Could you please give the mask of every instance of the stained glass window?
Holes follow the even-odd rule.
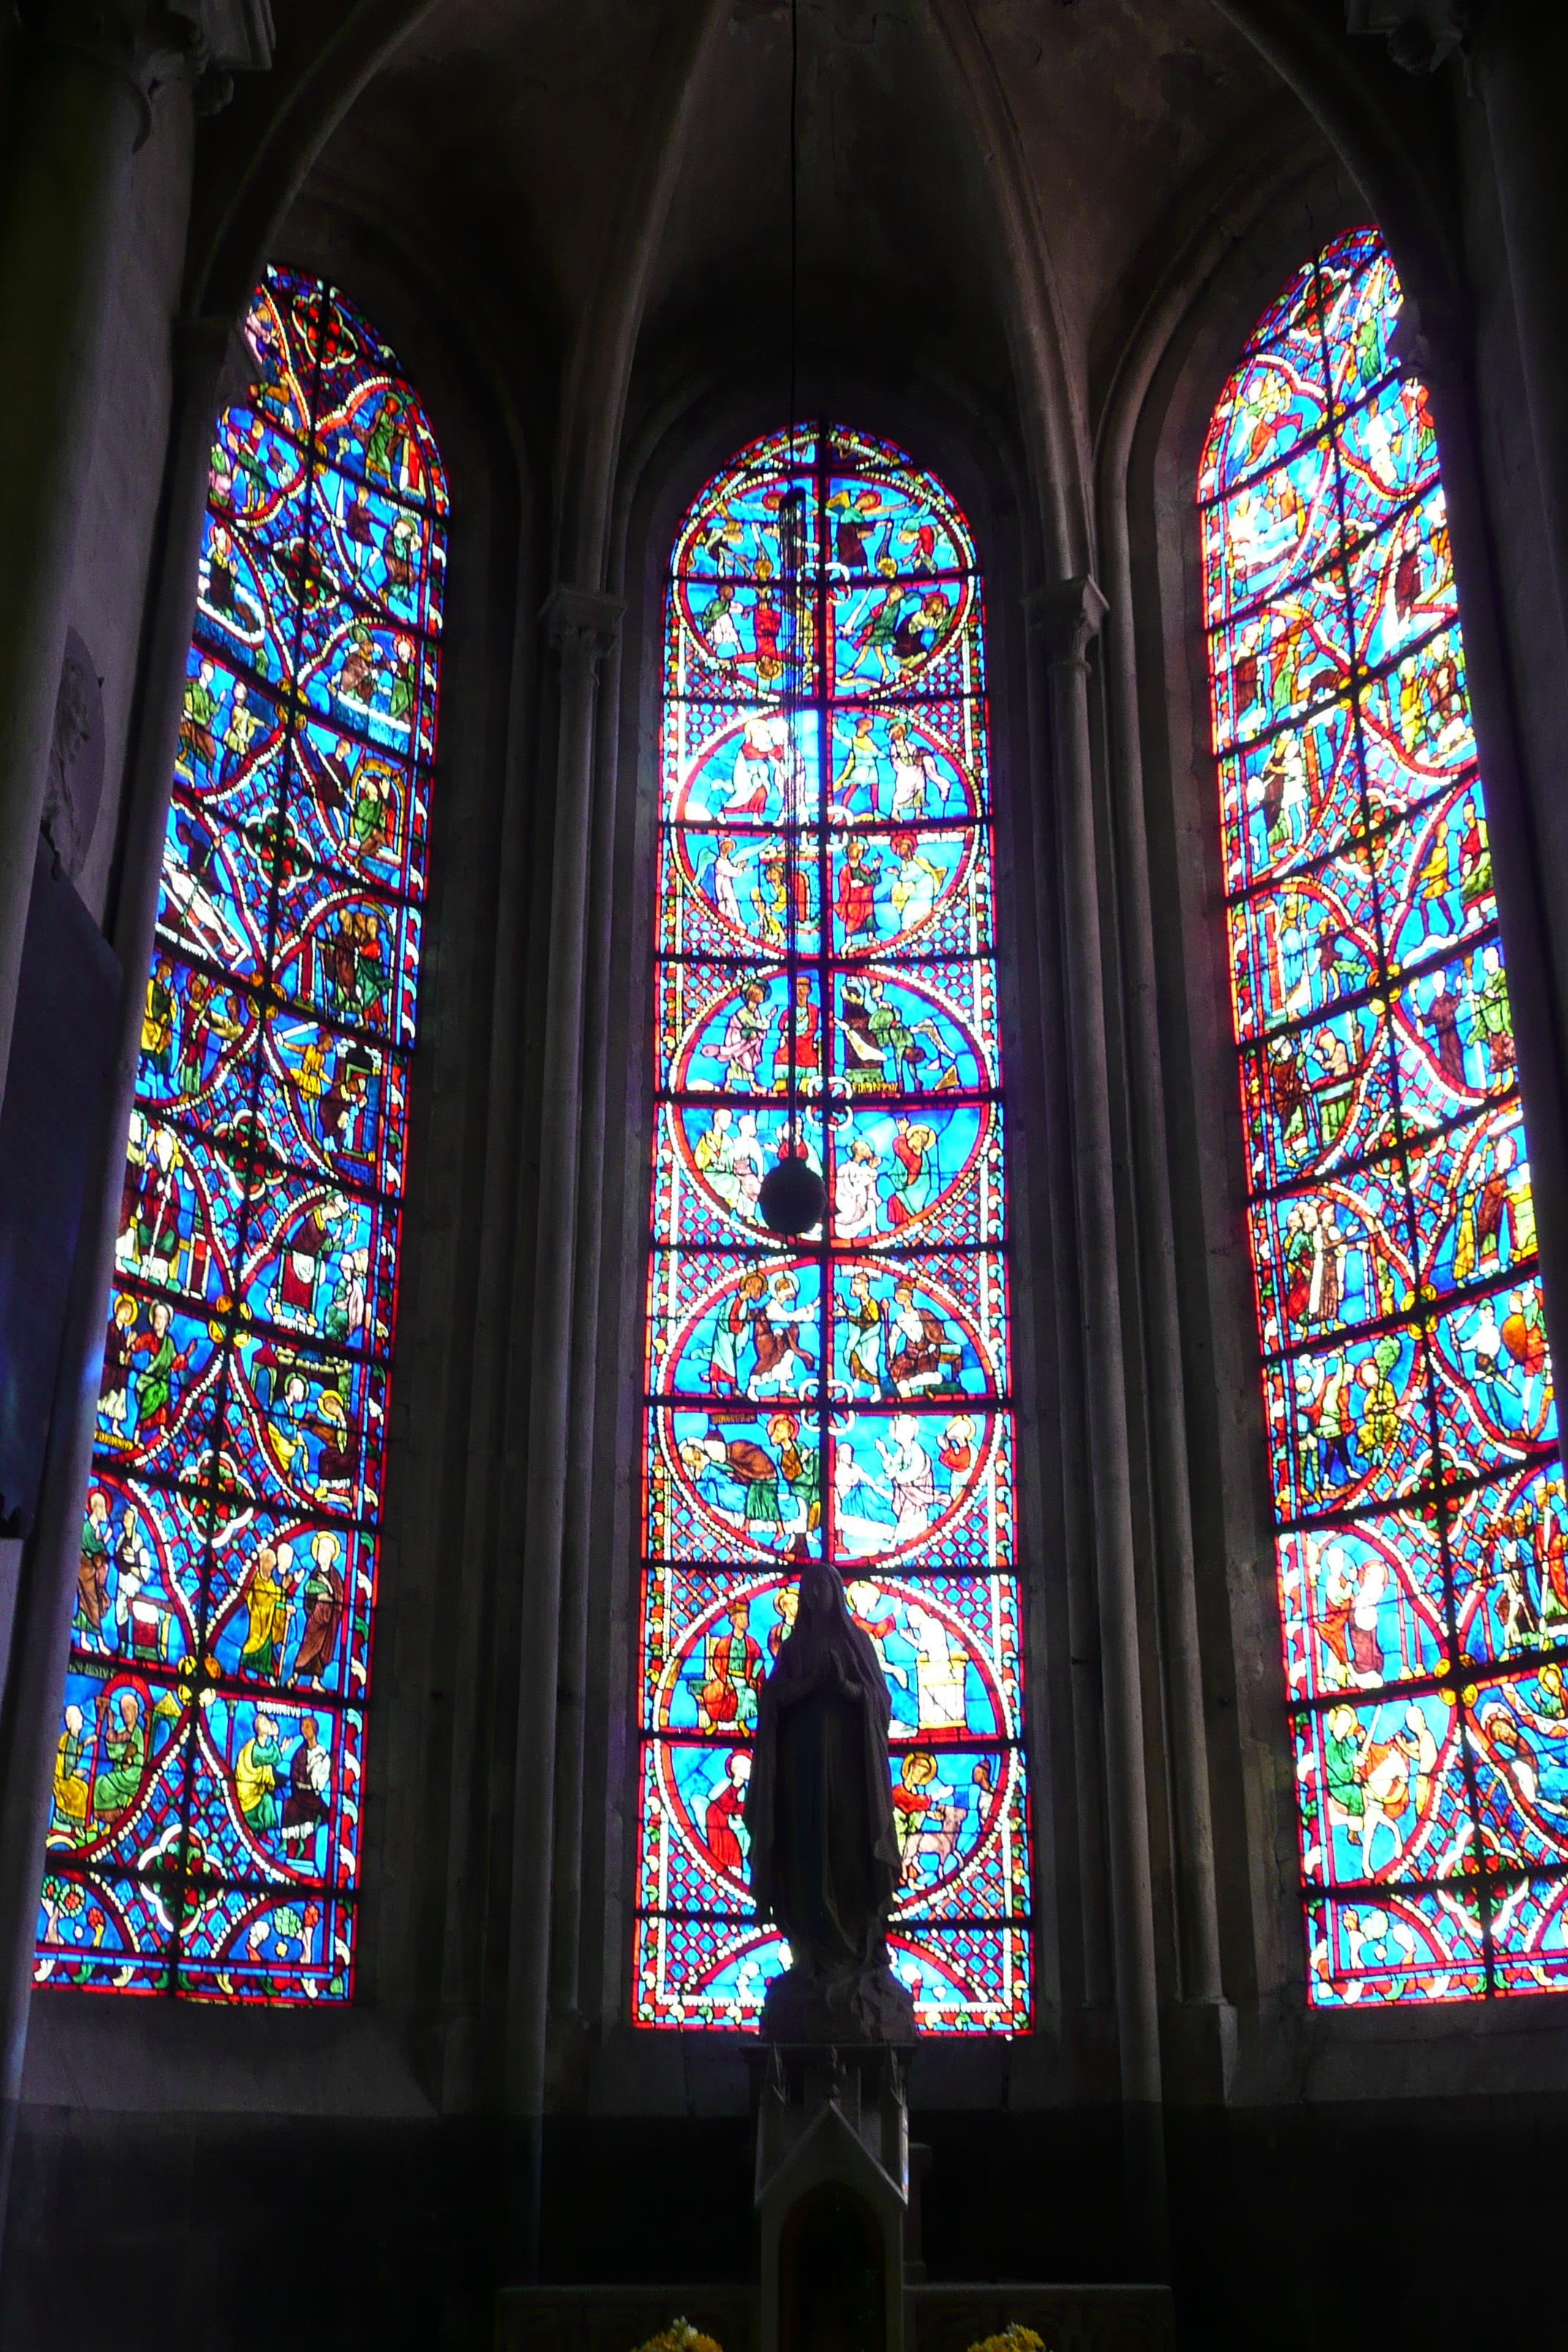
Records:
[[[731,2029],[753,2023],[787,1949],[752,1916],[742,1811],[759,1685],[789,1629],[801,1557],[833,1560],[883,1663],[892,1697],[892,1797],[904,1863],[890,1948],[925,2031],[1019,2031],[1030,2024],[1030,1870],[1015,1542],[1005,1182],[981,582],[967,526],[942,487],[897,449],[837,425],[754,443],[701,493],[679,531],[668,588],[658,864],[656,1115],[647,1332],[640,1696],[641,1787],[634,2013],[639,2023]],[[825,1178],[829,1220],[792,1244],[771,1236],[757,1208],[763,1176],[793,1149]]]
[[[1261,321],[1216,409],[1200,474],[1204,575],[1249,1200],[1312,2001],[1325,2006],[1553,1990],[1568,1983],[1568,1524],[1511,1019],[1436,440],[1426,391],[1392,353],[1401,289],[1379,236],[1366,228],[1340,237],[1294,278]]]
[[[123,1202],[46,1861],[36,1976],[47,1983],[276,2002],[346,1999],[352,1990],[363,1757],[437,693],[447,496],[430,426],[391,353],[335,289],[274,268],[254,300],[247,329],[260,383],[217,428]]]

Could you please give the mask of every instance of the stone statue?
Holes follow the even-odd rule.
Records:
[[[872,1642],[850,1616],[841,1579],[820,1559],[802,1565],[796,1620],[759,1696],[754,1756],[745,1810],[752,1883],[758,1917],[775,1919],[790,1943],[793,1967],[769,1989],[762,2025],[765,2038],[792,2042],[905,2042],[913,2036],[912,2000],[889,1967],[885,1928],[901,1866],[890,1799],[888,1741],[891,1703]]]

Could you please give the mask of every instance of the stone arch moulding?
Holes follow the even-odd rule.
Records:
[[[776,420],[777,404],[763,383],[712,391],[673,423],[660,421],[628,461],[613,575],[627,598],[619,716],[618,870],[621,901],[640,910],[632,925],[616,925],[610,987],[609,1062],[629,1076],[607,1104],[605,1166],[626,1171],[606,1188],[603,1247],[607,1263],[625,1263],[625,1281],[602,1285],[600,1360],[640,1361],[651,1099],[647,1084],[650,892],[663,604],[668,547],[692,496],[737,446]],[[986,565],[995,771],[1005,779],[999,809],[1005,947],[1004,1021],[1010,1087],[1039,1100],[1040,1071],[1032,888],[1018,888],[1018,877],[1037,869],[1018,588],[1027,511],[1019,508],[1022,461],[996,463],[996,440],[936,394],[878,383],[874,370],[831,371],[810,362],[805,374],[814,398],[818,377],[836,381],[835,409],[866,416],[962,486]],[[625,2017],[631,1927],[619,1889],[633,1867],[613,1825],[636,1812],[636,1750],[615,1727],[637,1673],[635,1638],[624,1634],[606,1669],[594,1677],[588,1720],[605,1722],[605,1737],[589,1739],[587,1819],[593,1820],[595,1753],[622,1746],[605,1785],[612,1832],[602,1887],[584,1886],[584,1954],[600,1920],[599,1958],[584,1963],[582,2006],[610,2020]],[[1056,2032],[1061,1943],[1079,1944],[1078,1927],[1059,1927],[1056,1810],[1076,1806],[1070,1743],[1062,1755],[1039,1753],[1035,1802],[1039,1931],[1037,2032],[1003,2054],[973,2044],[947,2053],[965,2068],[1005,2066],[1021,2083],[1047,2060],[1038,2043]],[[589,1547],[595,1601],[618,1626],[636,1613],[624,1564],[636,1552],[635,1495],[615,1497],[604,1477]],[[1029,1170],[1016,1169],[1019,1248],[1034,1264],[1019,1286],[1048,1303],[1051,1239],[1042,1131],[1062,1122],[1037,1120]],[[1058,1471],[1049,1465],[1020,1480],[1029,1559],[1060,1557]],[[1047,1303],[1041,1339],[1029,1342],[1030,1299],[1016,1296],[1016,1355],[1031,1384],[1051,1389],[1057,1336]],[[637,1457],[641,1377],[618,1399],[614,1424],[601,1404],[600,1465]],[[1026,1613],[1030,1687],[1043,1691],[1047,1655],[1066,1656],[1066,1629],[1046,1640],[1045,1617],[1061,1607],[1059,1596],[1032,1591]],[[646,2074],[656,2053],[617,2034],[604,2050],[602,2084],[628,2068]],[[1042,1703],[1035,1738],[1060,1743],[1064,1707]],[[1033,1415],[1025,1415],[1024,1451],[1034,1444]],[[696,2063],[711,2074],[716,2053]]]
[[[451,1910],[454,1886],[485,1872],[474,1856],[491,1829],[458,1759],[485,1731],[487,1661],[465,1654],[485,1616],[487,1496],[465,1494],[464,1604],[457,1609],[426,1564],[440,1557],[451,1470],[445,1439],[453,1401],[470,1379],[499,1399],[507,1384],[477,1347],[471,1373],[453,1336],[479,1323],[450,1302],[482,1294],[481,1261],[492,1269],[511,1244],[519,1202],[503,1169],[517,1139],[507,1091],[519,1057],[492,1050],[498,1034],[516,1038],[526,891],[518,877],[530,831],[528,768],[520,740],[530,721],[530,677],[516,679],[518,643],[534,644],[530,544],[516,437],[489,398],[472,327],[429,300],[416,273],[331,205],[307,202],[293,213],[279,243],[293,271],[329,279],[390,331],[410,381],[429,388],[455,494],[431,887],[426,902],[426,971],[410,1113],[413,1133],[395,1385],[401,1423],[389,1464],[384,1530],[395,1563],[377,1614],[384,1705],[371,1712],[364,1763],[371,1795],[362,1849],[358,1978],[352,2009],[311,2019],[335,2055],[314,2096],[323,2109],[425,2111],[426,2086],[415,2081],[422,2020],[442,2003],[463,2022],[429,2088],[440,2104],[463,2108],[479,2095],[466,2065],[480,2006],[474,1954],[491,1924]],[[47,1993],[34,2006],[27,2095],[45,2098],[80,2045],[121,2047],[134,2021],[118,2006]],[[240,2022],[214,2007],[180,2004],[166,2030],[224,2065]],[[268,2019],[257,2062],[262,2086],[292,2063],[307,2019],[280,2010]],[[203,2105],[188,2068],[160,2078],[152,2095],[174,2107]],[[385,1869],[389,1839],[423,1857],[419,1873]],[[435,1908],[452,1924],[437,1950],[421,1927]],[[473,1107],[483,1095],[489,1143],[476,1152]],[[391,1662],[417,1653],[423,1664],[412,1676]]]
[[[1265,1483],[1251,1278],[1237,1171],[1244,1163],[1233,1080],[1213,759],[1208,748],[1194,480],[1214,401],[1271,292],[1338,228],[1365,218],[1365,206],[1332,171],[1321,172],[1210,247],[1151,323],[1142,358],[1123,379],[1121,409],[1101,429],[1099,493],[1110,572],[1126,614],[1110,683],[1116,783],[1129,826],[1146,833],[1150,862],[1175,876],[1175,892],[1152,901],[1119,872],[1124,926],[1146,925],[1163,1002],[1154,1050],[1161,1092],[1147,1146],[1170,1167],[1179,1368],[1185,1388],[1194,1493],[1194,1605],[1208,1782],[1218,1855],[1216,1925],[1225,1986],[1242,2012],[1244,2054],[1259,2009],[1297,2015],[1308,2045],[1331,2052],[1359,2023],[1353,2016],[1305,2015],[1296,1836],[1286,1742],[1269,1505]],[[1541,949],[1537,905],[1521,858],[1511,705],[1496,656],[1497,612],[1475,479],[1473,431],[1451,380],[1433,389],[1490,811],[1499,889],[1517,1006],[1520,1061],[1551,1068],[1549,1026],[1529,1003]],[[1524,1069],[1543,1258],[1550,1281],[1547,1226],[1556,1215],[1554,1090]],[[1396,2034],[1506,2037],[1530,2000],[1389,2019]],[[1242,2079],[1260,2085],[1290,2043],[1287,2036],[1271,2063],[1253,2058]]]
[[[497,1927],[493,1913],[464,1904],[458,1889],[485,1881],[497,1829],[487,1795],[495,1775],[510,1777],[510,1718],[495,1719],[490,1643],[515,1641],[517,1564],[495,1483],[527,1387],[510,1374],[506,1320],[481,1309],[511,1290],[532,1203],[522,1156],[537,1043],[527,983],[538,911],[529,877],[537,816],[538,635],[542,520],[537,452],[495,358],[494,331],[460,281],[439,280],[439,256],[391,247],[354,213],[307,188],[279,233],[279,250],[295,266],[329,278],[384,326],[425,400],[447,462],[451,495],[442,692],[417,1054],[414,1056],[394,1435],[386,1465],[386,1559],[378,1634],[388,1665],[366,1744],[371,1801],[365,1832],[361,2000],[416,2050],[437,2007],[456,2021],[430,2090],[441,2104],[462,2108],[482,2095],[472,2066],[482,2005],[477,1953]],[[398,1853],[418,1855],[418,1867],[392,1866]]]
[[[1173,1822],[1171,1979],[1181,2006],[1183,2044],[1197,2082],[1227,2082],[1234,2059],[1234,2002],[1241,1997],[1236,1957],[1222,1948],[1222,1886],[1216,1875],[1215,1814],[1226,1815],[1212,1781],[1203,1639],[1194,1560],[1194,1476],[1203,1485],[1192,1454],[1177,1251],[1178,1216],[1168,1122],[1172,1080],[1165,1067],[1159,1008],[1163,971],[1151,868],[1169,872],[1163,838],[1147,811],[1146,778],[1153,751],[1144,741],[1149,671],[1140,560],[1147,555],[1133,485],[1136,437],[1164,412],[1173,350],[1184,350],[1212,282],[1236,252],[1269,235],[1265,224],[1300,212],[1300,229],[1275,234],[1282,252],[1294,234],[1308,237],[1326,166],[1318,132],[1308,123],[1282,145],[1276,133],[1216,182],[1207,208],[1185,216],[1133,334],[1118,356],[1094,430],[1097,530],[1109,605],[1101,671],[1126,1034],[1127,1079],[1138,1273],[1137,1342],[1152,1443],[1148,1475],[1152,1568],[1166,1627],[1164,1667],[1157,1700],[1164,1714]],[[1257,280],[1259,304],[1277,274],[1271,244]]]
[[[1073,397],[1046,229],[1021,148],[1017,128],[995,65],[963,0],[922,0],[921,16],[929,41],[958,82],[971,140],[991,199],[1012,285],[1009,324],[1016,383],[1042,540],[1042,576],[1048,581],[1091,570],[1093,530],[1086,422]]]

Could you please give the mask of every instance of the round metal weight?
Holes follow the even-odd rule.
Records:
[[[765,1175],[761,1185],[758,1203],[764,1223],[775,1234],[794,1236],[803,1234],[822,1222],[826,1211],[826,1194],[822,1177],[801,1158],[791,1158],[779,1161]]]

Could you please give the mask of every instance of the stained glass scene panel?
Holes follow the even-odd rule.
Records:
[[[369,1696],[389,1365],[395,1335],[408,1059],[414,1041],[445,555],[446,486],[433,436],[392,354],[334,288],[274,268],[256,296],[246,328],[260,381],[217,426],[127,1167],[37,1942],[38,1981],[141,1993],[280,2003],[346,2000],[353,1985],[365,1703]]]
[[[889,1948],[927,2032],[1021,2032],[1031,2024],[1032,1894],[1015,1539],[1006,1209],[981,581],[967,525],[942,487],[889,445],[831,425],[753,444],[701,494],[678,535],[668,591],[657,886],[656,1115],[647,1319],[635,2020],[645,2026],[752,2027],[788,1951],[752,1911],[743,1811],[760,1685],[789,1631],[801,1559],[833,1560],[883,1664],[892,1701],[891,1793],[904,1864]],[[826,1225],[784,1245],[761,1221],[762,1181],[792,1150],[824,1175]],[[785,531],[789,495],[799,493],[805,536]]]
[[[1507,980],[1432,417],[1425,387],[1391,353],[1402,297],[1391,257],[1372,228],[1343,235],[1300,271],[1261,323],[1215,411],[1198,485],[1214,728],[1287,1685],[1292,1720],[1310,1999],[1321,2006],[1500,1996],[1563,1984],[1568,1872],[1568,1516]]]

